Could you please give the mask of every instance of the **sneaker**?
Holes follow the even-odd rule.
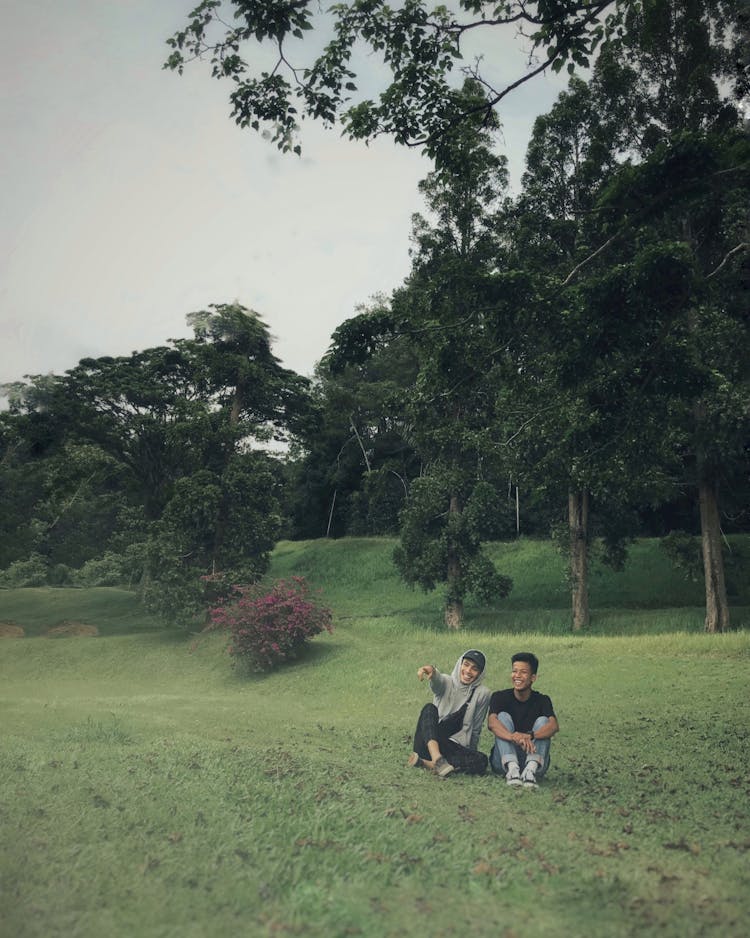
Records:
[[[523,787],[531,789],[536,789],[538,785],[536,777],[537,766],[536,762],[530,762],[525,766],[521,780]]]
[[[412,752],[408,758],[407,765],[409,767],[416,768],[420,768],[422,765],[422,761],[416,752]]]
[[[510,786],[520,786],[522,783],[518,764],[514,762],[510,762],[507,766],[506,777],[506,783]]]
[[[447,761],[442,755],[435,763],[435,772],[439,778],[443,779],[445,778],[454,771],[454,766]]]

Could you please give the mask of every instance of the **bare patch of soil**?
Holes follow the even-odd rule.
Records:
[[[65,621],[55,626],[50,628],[44,633],[45,637],[55,638],[70,637],[80,637],[95,636],[99,635],[99,631],[96,626],[73,621]]]
[[[12,622],[0,622],[0,638],[21,638],[25,636],[25,632],[23,628]]]

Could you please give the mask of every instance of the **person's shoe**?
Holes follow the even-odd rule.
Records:
[[[418,768],[422,765],[421,759],[416,752],[412,752],[408,758],[407,763],[407,767]]]
[[[510,762],[507,764],[506,775],[506,783],[510,786],[520,786],[522,783],[518,763],[514,762]]]
[[[447,761],[442,755],[435,763],[435,772],[438,777],[442,779],[446,778],[450,774],[454,771],[454,766]]]
[[[531,761],[525,766],[524,771],[521,777],[521,782],[525,788],[535,789],[539,786],[536,778],[537,766],[537,762]]]

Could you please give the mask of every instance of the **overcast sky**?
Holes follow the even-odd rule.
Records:
[[[238,302],[259,312],[275,336],[275,351],[286,366],[307,375],[326,350],[332,330],[378,292],[390,292],[407,274],[411,214],[423,208],[416,185],[431,169],[420,153],[381,140],[367,147],[308,123],[303,130],[303,158],[280,154],[274,146],[235,126],[228,115],[227,86],[210,78],[208,66],[192,65],[181,78],[160,68],[169,51],[164,40],[184,24],[193,0],[0,0],[4,39],[0,70],[0,320],[2,327],[0,384],[29,374],[62,372],[86,356],[123,355],[189,334],[184,316],[211,303]],[[562,79],[537,78],[509,98],[500,113],[504,133],[500,144],[517,183],[534,116],[548,110],[562,86]],[[517,77],[525,62],[520,43],[507,32],[486,51],[498,79]]]

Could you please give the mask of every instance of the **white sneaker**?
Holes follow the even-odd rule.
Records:
[[[526,764],[520,780],[524,787],[534,789],[538,788],[538,783],[536,778],[537,766],[536,762],[533,761]]]
[[[507,785],[512,786],[520,786],[522,783],[518,763],[514,762],[507,763],[506,780]]]

